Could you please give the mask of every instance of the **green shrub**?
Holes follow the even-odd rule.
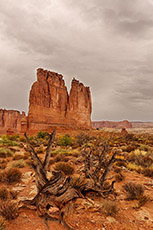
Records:
[[[24,136],[20,136],[19,139],[20,142],[26,143],[26,138]]]
[[[66,175],[71,175],[74,173],[74,169],[70,164],[66,163],[63,163],[59,162],[61,163],[57,163],[54,168],[56,171],[61,171]]]
[[[19,135],[7,135],[7,139],[13,141],[17,141],[19,139]]]
[[[37,135],[38,138],[43,138],[47,137],[47,132],[39,131]]]
[[[68,146],[72,144],[72,142],[71,137],[67,134],[63,136],[64,137],[59,138],[59,145],[62,146]]]

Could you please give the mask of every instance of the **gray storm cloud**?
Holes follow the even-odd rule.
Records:
[[[92,120],[120,120],[124,119],[135,120],[153,120],[153,95],[152,91],[153,81],[153,69],[152,65],[153,53],[153,1],[149,0],[144,1],[140,0],[80,0],[76,1],[68,0],[29,0],[25,1],[21,0],[0,0],[0,91],[0,108],[12,108],[27,111],[28,103],[28,96],[31,84],[35,81],[36,77],[35,72],[38,67],[41,67],[62,73],[69,89],[71,78],[74,76],[85,84],[91,87],[93,102],[93,107]]]

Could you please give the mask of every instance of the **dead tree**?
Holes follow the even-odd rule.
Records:
[[[62,221],[63,221],[61,213],[62,208],[70,201],[79,197],[84,198],[87,192],[91,191],[95,192],[104,197],[105,195],[111,193],[113,189],[114,181],[113,181],[111,186],[107,190],[103,188],[103,184],[106,179],[109,169],[114,160],[117,153],[116,150],[112,155],[112,157],[108,160],[107,165],[105,161],[108,150],[108,146],[103,145],[103,149],[98,157],[97,162],[98,163],[96,168],[93,167],[91,158],[93,157],[93,148],[89,149],[88,153],[84,150],[83,156],[85,159],[85,174],[84,178],[85,178],[84,182],[77,186],[72,183],[73,179],[69,176],[64,175],[61,171],[52,171],[52,175],[49,181],[47,177],[47,172],[49,169],[49,162],[51,153],[51,149],[52,145],[55,135],[56,131],[55,130],[50,134],[48,134],[49,139],[45,157],[44,161],[42,162],[35,151],[30,142],[25,132],[25,136],[29,146],[32,160],[32,166],[35,172],[35,180],[37,188],[37,195],[31,200],[25,200],[23,203],[24,206],[31,208],[35,208],[40,216],[48,218],[56,219]]]

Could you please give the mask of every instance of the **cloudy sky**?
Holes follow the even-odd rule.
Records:
[[[70,88],[71,78],[74,76],[85,84],[91,87],[93,107],[92,120],[121,120],[125,119],[132,120],[153,121],[153,0],[50,0],[0,0],[0,108],[23,110],[27,112],[28,108],[28,95],[31,85],[36,79],[36,69],[40,67],[62,73],[66,82],[67,87]]]

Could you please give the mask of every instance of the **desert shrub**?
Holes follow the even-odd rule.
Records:
[[[65,175],[72,175],[74,173],[74,169],[71,165],[67,163],[60,162],[56,164],[54,168],[56,171],[60,171],[64,172]]]
[[[62,146],[67,146],[71,145],[72,141],[70,136],[68,135],[70,134],[68,134],[64,135],[64,136],[59,138],[59,145]]]
[[[10,168],[9,170],[5,172],[5,178],[6,182],[10,184],[14,182],[20,182],[22,174],[19,170],[14,168]]]
[[[102,212],[103,212],[108,216],[115,216],[118,212],[117,204],[115,202],[107,200],[107,201],[104,202],[102,206]]]
[[[143,195],[139,197],[139,201],[138,206],[139,208],[145,205],[150,199],[148,196],[144,195]]]
[[[153,168],[146,168],[143,170],[143,174],[148,177],[153,177]]]
[[[11,200],[5,200],[7,201],[2,201],[0,204],[0,215],[4,217],[6,220],[10,220],[16,218],[18,215],[18,204],[14,202]]]
[[[19,135],[7,135],[7,139],[13,141],[17,141],[19,139]]]
[[[41,148],[40,146],[37,150],[37,153],[40,154],[44,152],[42,145]]]
[[[75,176],[71,178],[70,182],[71,186],[75,188],[79,188],[85,184],[86,182],[85,178],[83,177],[77,176]]]
[[[132,200],[137,199],[137,200],[143,195],[144,191],[144,187],[140,184],[136,184],[132,182],[127,182],[129,183],[125,183],[123,186],[123,188],[127,193],[127,199]]]
[[[26,166],[26,162],[22,159],[18,160],[16,160],[12,162],[12,168],[22,168]]]
[[[6,200],[8,198],[9,194],[9,192],[7,188],[3,186],[0,188],[0,199],[2,200]]]
[[[39,131],[37,135],[38,138],[42,138],[42,139],[46,137],[47,137],[47,132]]]
[[[4,134],[1,138],[0,143],[1,145],[14,146],[18,146],[18,143],[16,141],[8,140],[7,136],[5,135]]]
[[[77,145],[78,144],[81,148],[82,145],[87,143],[90,139],[90,137],[86,134],[82,132],[74,138],[76,138]]]
[[[8,157],[13,156],[13,152],[11,150],[7,148],[0,148],[0,156],[1,158],[5,158]]]
[[[70,159],[64,156],[66,155],[60,154],[59,154],[55,157],[54,162],[60,162],[58,161],[65,162],[66,162]]]
[[[124,180],[125,177],[124,176],[121,172],[119,174],[118,172],[115,176],[115,180],[119,182]]]
[[[0,230],[6,230],[6,228],[7,224],[5,219],[1,216],[0,217]]]
[[[143,169],[142,167],[137,165],[133,163],[128,163],[127,168],[128,169],[131,171],[135,171],[139,173],[142,173]]]
[[[19,154],[15,154],[12,159],[15,160],[19,160],[24,159],[24,155]]]
[[[20,136],[19,139],[20,142],[26,143],[26,138],[24,136]]]

